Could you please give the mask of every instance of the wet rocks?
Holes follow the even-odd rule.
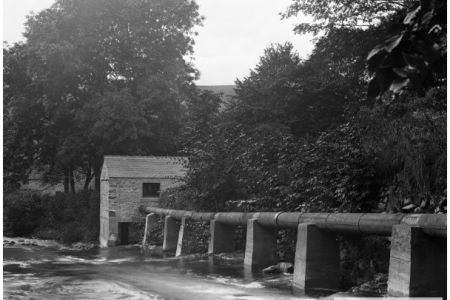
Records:
[[[375,278],[373,280],[363,283],[362,284],[352,288],[348,291],[352,294],[356,296],[363,296],[368,297],[373,296],[371,297],[377,296],[379,297],[385,294],[386,294],[387,289],[387,285],[388,275],[383,273],[376,273],[373,278]]]
[[[97,247],[97,245],[96,244],[91,242],[92,243],[86,243],[79,242],[71,244],[71,248],[78,250],[89,250]]]
[[[4,240],[3,242],[3,246],[11,246],[15,245],[15,242],[11,240],[12,241]]]
[[[264,271],[261,271],[265,274],[276,274],[287,273],[292,274],[294,269],[294,267],[292,263],[282,262],[279,263],[268,267],[262,270]]]
[[[244,253],[242,252],[233,252],[231,253],[220,253],[215,255],[216,258],[221,260],[228,261],[236,261],[243,260],[244,256]]]
[[[34,240],[26,239],[27,240],[23,239],[13,240],[14,239],[8,240],[10,239],[4,239],[3,242],[3,246],[12,246],[16,245],[31,246],[39,246]]]
[[[151,256],[162,257],[163,257],[164,253],[162,247],[160,246],[150,245],[146,245],[143,247],[143,251],[147,254]]]

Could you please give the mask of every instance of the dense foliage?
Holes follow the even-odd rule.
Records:
[[[312,55],[306,60],[301,60],[290,43],[268,47],[259,62],[245,79],[236,81],[236,98],[222,107],[214,101],[203,101],[202,106],[196,105],[196,116],[209,116],[190,119],[190,128],[204,128],[189,132],[189,139],[198,142],[187,144],[185,151],[190,158],[188,175],[185,186],[168,193],[168,205],[182,208],[212,210],[267,210],[375,212],[446,212],[446,72],[435,72],[434,85],[420,86],[420,91],[403,86],[392,92],[380,93],[376,102],[367,95],[372,61],[367,69],[366,58],[380,47],[406,15],[410,20],[418,20],[407,10],[419,12],[417,4],[406,2],[388,2],[382,7],[377,1],[371,2],[357,1],[346,10],[335,9],[334,3],[294,1],[290,15],[294,16],[293,10],[328,20],[325,33],[317,41]],[[366,28],[350,25],[375,13],[375,9],[384,16]],[[346,26],[335,26],[337,21],[352,15],[356,17]],[[435,16],[439,12],[434,9],[429,22],[444,22]],[[438,37],[446,36],[446,26],[442,26]]]
[[[190,128],[203,128],[189,132],[189,139],[198,143],[188,143],[185,152],[189,157],[189,169],[185,185],[164,194],[162,205],[173,208],[216,211],[384,212],[446,213],[446,73],[438,65],[444,66],[446,25],[439,27],[439,48],[416,40],[417,34],[408,29],[403,29],[405,17],[413,21],[426,40],[435,40],[435,33],[425,34],[429,24],[417,24],[418,17],[413,18],[408,8],[423,18],[414,4],[407,1],[295,1],[287,15],[293,16],[297,12],[313,15],[319,23],[299,25],[296,31],[322,32],[310,57],[302,61],[289,43],[268,47],[256,67],[244,79],[236,81],[236,98],[222,106],[214,101],[204,101],[202,106],[197,106],[195,115],[204,117],[190,119]],[[389,241],[385,238],[340,236],[339,241],[342,273],[341,286],[348,287],[373,279],[376,273],[386,273],[389,251]],[[295,235],[287,231],[278,231],[278,259],[292,261]],[[408,51],[409,55],[416,55],[429,68],[412,68],[407,60],[396,60],[395,51]],[[398,83],[394,77],[384,77],[386,72],[402,73],[395,66],[408,69],[402,80],[412,77],[413,86]],[[386,39],[393,41],[392,35],[400,31],[404,41],[386,52]],[[430,22],[446,22],[433,17],[442,13],[434,9]],[[382,84],[374,91],[373,84]],[[404,65],[386,64],[391,61]],[[375,56],[383,58],[374,63]],[[410,47],[422,44],[420,49]],[[429,46],[438,54],[428,51]]]
[[[283,15],[284,18],[295,17],[302,14],[313,19],[312,22],[304,22],[297,25],[294,30],[298,33],[310,32],[317,34],[322,31],[327,31],[334,28],[354,28],[358,27],[363,28],[374,26],[384,21],[391,16],[407,10],[414,1],[408,0],[343,0],[338,1],[332,0],[317,0],[313,1],[303,0],[293,0],[287,11]]]
[[[374,72],[375,76],[371,81],[368,91],[369,97],[378,96],[388,90],[396,92],[407,86],[411,87],[423,96],[427,90],[432,87],[445,85],[446,79],[446,71],[447,47],[446,36],[447,2],[440,0],[426,0],[416,4],[404,17],[403,22],[395,34],[373,49],[368,55],[369,71]]]
[[[4,224],[3,233],[6,236],[32,236],[38,238],[57,240],[65,243],[84,242],[97,242],[99,233],[99,197],[97,193],[91,192],[82,192],[74,195],[70,194],[57,193],[53,196],[45,195],[40,196],[26,192],[15,192],[4,196],[3,203]]]
[[[180,141],[176,139],[182,125],[183,103],[191,93],[193,80],[198,73],[187,60],[193,51],[194,26],[201,24],[202,20],[198,13],[198,6],[194,1],[186,0],[163,1],[105,0],[76,1],[72,0],[58,0],[49,8],[29,17],[25,27],[26,42],[4,47],[4,100],[5,154],[8,158],[5,162],[5,178],[10,187],[25,179],[32,168],[42,167],[50,177],[64,178],[66,190],[74,192],[73,176],[77,169],[85,174],[87,188],[91,179],[95,177],[98,190],[100,171],[104,154],[141,155],[169,155],[178,150]]]

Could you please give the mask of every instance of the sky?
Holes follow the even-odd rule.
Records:
[[[232,85],[237,78],[242,79],[249,74],[250,69],[254,68],[267,47],[272,43],[283,43],[289,40],[302,58],[307,58],[313,49],[312,36],[294,34],[292,30],[295,24],[301,22],[300,17],[295,19],[281,20],[279,13],[284,12],[292,0],[277,0],[273,1],[251,0],[197,0],[200,14],[206,17],[203,26],[196,29],[199,34],[195,39],[196,43],[194,50],[194,64],[200,72],[200,78],[196,83],[200,85]],[[3,40],[11,44],[15,42],[23,40],[24,22],[31,11],[37,12],[50,6],[55,0],[3,0]]]

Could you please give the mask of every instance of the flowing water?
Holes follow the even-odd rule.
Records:
[[[209,257],[205,255],[187,256],[183,258],[155,258],[142,254],[138,246],[122,246],[106,249],[78,250],[66,247],[50,241],[5,238],[3,252],[3,280],[4,299],[191,299],[195,300],[210,299],[216,300],[299,299],[299,294],[294,296],[291,287],[292,275],[263,275],[261,271],[252,273],[243,268],[242,257]]]

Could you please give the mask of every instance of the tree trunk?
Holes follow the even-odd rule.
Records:
[[[73,171],[72,166],[69,170],[70,185],[71,193],[74,194],[76,193],[75,188],[75,181],[73,173]]]
[[[65,166],[64,169],[64,193],[69,193],[69,171]]]
[[[100,190],[100,181],[101,171],[101,167],[99,166],[95,166],[94,169],[95,185],[95,191],[99,192]]]
[[[85,177],[84,188],[83,186],[84,191],[88,191],[90,183],[93,177],[92,170],[90,166],[89,168],[86,172]]]

